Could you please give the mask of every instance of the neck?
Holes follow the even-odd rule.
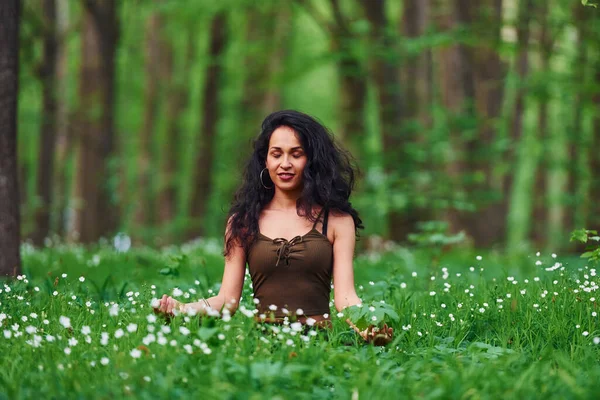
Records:
[[[273,209],[289,210],[293,209],[294,211],[296,208],[297,200],[299,199],[301,191],[288,192],[284,192],[276,189],[274,196],[271,201],[270,204]]]

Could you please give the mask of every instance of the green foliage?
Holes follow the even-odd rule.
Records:
[[[388,27],[383,45],[372,34],[376,31],[365,18],[367,2],[340,2],[340,15],[333,11],[332,2],[314,0],[301,2],[236,0],[176,2],[178,1],[118,1],[119,30],[114,93],[116,155],[109,161],[108,186],[111,190],[110,202],[118,204],[120,229],[139,241],[159,246],[189,237],[191,222],[189,213],[195,173],[194,160],[201,144],[203,95],[207,70],[211,19],[223,10],[226,14],[227,42],[219,88],[218,131],[214,139],[215,160],[211,170],[210,198],[202,221],[203,235],[221,237],[228,205],[241,177],[242,162],[251,152],[250,139],[258,133],[260,121],[269,108],[293,108],[308,112],[324,122],[344,145],[351,148],[365,174],[358,180],[353,199],[365,222],[365,235],[387,235],[390,213],[418,213],[424,219],[443,218],[447,209],[469,212],[504,200],[498,183],[514,172],[508,234],[514,244],[523,244],[531,234],[533,176],[543,153],[551,156],[545,178],[558,184],[548,186],[545,206],[555,211],[580,201],[591,186],[587,148],[580,148],[584,165],[577,178],[577,200],[564,195],[569,163],[564,149],[585,144],[572,141],[575,136],[591,140],[591,107],[587,100],[577,106],[583,111],[582,128],[575,132],[573,99],[594,91],[591,79],[571,79],[579,47],[586,46],[591,72],[596,58],[596,30],[581,27],[591,37],[581,46],[570,46],[573,35],[564,34],[565,27],[576,32],[580,27],[569,2],[557,2],[544,20],[537,12],[534,18],[555,42],[549,70],[537,64],[521,83],[511,70],[498,91],[503,93],[503,114],[490,119],[476,111],[493,109],[492,105],[480,103],[482,95],[450,105],[447,100],[462,98],[460,85],[448,85],[441,70],[424,59],[441,62],[461,44],[468,53],[478,46],[497,52],[503,64],[511,65],[516,55],[515,40],[486,43],[475,27],[462,24],[448,30],[432,19],[423,22],[423,33],[408,36],[394,28],[404,19],[402,2],[389,2],[385,10]],[[19,163],[23,180],[22,231],[26,237],[36,228],[35,214],[43,205],[37,189],[41,130],[44,122],[40,66],[44,56],[45,19],[36,2],[24,2],[21,24],[19,103]],[[98,109],[79,110],[80,100],[82,1],[64,1],[56,14],[69,20],[67,30],[59,35],[66,45],[63,75],[69,77],[59,88],[58,107],[66,106],[68,124],[74,123],[73,115],[97,115]],[[68,145],[65,165],[57,165],[57,176],[67,177],[51,207],[53,232],[66,233],[74,207],[82,206],[80,199],[72,199],[76,146]],[[389,63],[389,76],[404,76],[398,87],[389,86],[390,93],[402,92],[402,122],[388,131],[381,110],[395,105],[379,104],[377,68],[372,65],[379,58]],[[156,69],[173,71],[172,76],[160,76],[155,102],[146,98],[148,63],[147,29],[151,16],[160,16],[160,52],[166,49]],[[364,111],[358,120],[365,127],[356,136],[344,131],[350,115],[345,109],[354,102],[343,89],[344,77],[368,82]],[[150,137],[151,180],[148,190],[139,187],[141,139],[150,103],[155,119]],[[526,87],[523,140],[515,144],[506,130],[513,125],[514,91]],[[426,231],[414,234],[412,242],[437,250],[461,241],[462,237],[439,230],[438,235]],[[158,200],[167,188],[175,194],[175,214],[168,222],[163,219]],[[548,231],[552,249],[564,243],[562,219],[550,219]],[[544,138],[537,136],[538,104],[544,101],[551,107]],[[405,75],[415,67],[432,72],[412,90]],[[179,91],[184,99],[172,125],[167,114],[172,94]],[[169,155],[177,154],[175,170],[170,176],[165,171]],[[537,57],[543,34],[531,39],[530,50]],[[135,221],[138,208],[158,208],[146,211],[147,221]],[[507,31],[514,30],[515,20],[504,17]],[[519,160],[507,161],[506,152],[520,153]],[[582,5],[597,7],[598,1],[582,0]],[[481,165],[494,165],[490,177]],[[340,31],[349,35],[340,41]],[[477,61],[470,68],[482,67]]]
[[[440,248],[449,245],[457,244],[463,242],[466,238],[465,233],[461,231],[457,234],[453,235],[448,235],[449,225],[447,221],[427,221],[418,223],[417,226],[420,231],[421,232],[409,234],[408,239],[417,246],[436,248]]]
[[[449,229],[449,224],[445,221],[428,221],[424,222],[420,222],[416,225],[420,232],[408,234],[409,241],[418,247],[427,249],[432,255],[432,267],[436,266],[439,258],[443,251],[453,245],[461,243],[467,238],[463,231],[453,235],[448,233]]]
[[[394,308],[382,301],[373,301],[371,302],[352,306],[345,308],[343,312],[344,316],[348,318],[361,330],[368,328],[369,326],[382,327],[384,323],[389,325],[398,323],[399,319],[398,314]]]
[[[188,259],[187,255],[183,254],[176,255],[171,255],[170,260],[165,267],[160,270],[160,274],[175,277],[179,277],[179,273],[180,269],[188,263]]]
[[[23,246],[24,265],[27,276],[0,286],[0,355],[13,361],[0,370],[0,398],[58,397],[84,398],[93,397],[186,398],[200,393],[208,398],[318,398],[385,397],[396,398],[400,390],[406,398],[466,398],[470,396],[501,398],[593,398],[600,388],[600,336],[594,289],[597,275],[579,258],[555,258],[551,256],[501,257],[483,252],[475,265],[472,254],[464,251],[447,251],[439,261],[445,268],[430,271],[431,253],[426,247],[416,251],[405,249],[357,258],[355,266],[358,293],[365,301],[363,307],[350,307],[342,317],[331,311],[333,329],[313,334],[295,330],[292,324],[281,326],[256,324],[250,279],[246,279],[238,312],[230,320],[179,315],[167,321],[154,315],[149,306],[152,299],[179,288],[177,299],[187,302],[215,294],[222,275],[222,258],[215,256],[221,246],[207,241],[157,251],[143,247],[119,252],[105,246],[92,249],[59,245],[40,250]],[[366,345],[358,335],[351,334],[346,318],[351,318],[364,328],[372,315],[394,327],[394,342],[383,348]],[[180,275],[157,274],[167,261]],[[69,317],[70,329],[61,325],[61,317]]]
[[[600,236],[598,236],[598,232],[594,230],[579,229],[575,230],[571,233],[571,241],[578,241],[582,243],[588,243],[588,241],[598,242],[586,247],[586,251],[580,257],[585,258],[597,263],[600,262]]]

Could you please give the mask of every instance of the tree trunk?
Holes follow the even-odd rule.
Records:
[[[523,120],[525,112],[525,104],[528,92],[529,62],[530,23],[534,6],[534,0],[519,0],[516,31],[517,35],[517,51],[515,63],[517,79],[517,85],[514,108],[513,107],[510,123],[510,132],[511,142],[507,151],[507,163],[516,167],[506,174],[505,193],[503,199],[503,205],[506,211],[507,219],[506,240],[507,248],[514,249],[521,247],[526,240],[531,225],[530,196],[525,199],[524,193],[529,192],[530,188],[520,184],[522,175],[520,166],[525,156],[530,156],[531,151],[529,146],[521,140],[523,136]]]
[[[162,225],[172,222],[176,216],[176,210],[178,190],[177,176],[178,158],[178,148],[182,138],[182,133],[180,124],[181,118],[189,103],[189,96],[188,83],[191,78],[196,43],[194,34],[191,30],[187,36],[185,60],[179,72],[174,67],[174,56],[172,46],[166,42],[161,60],[162,65],[161,72],[164,81],[168,82],[165,117],[166,121],[166,134],[164,154],[165,162],[162,180],[163,184],[159,197],[159,207],[160,221]],[[176,240],[175,232],[166,234],[165,241]]]
[[[78,154],[75,183],[75,198],[79,203],[75,210],[74,227],[80,241],[87,244],[96,241],[101,237],[114,233],[117,222],[117,212],[108,187],[109,170],[108,163],[113,153],[114,141],[114,97],[115,53],[118,35],[115,0],[86,0],[83,12],[83,18],[81,74],[79,91],[80,99],[78,140]]]
[[[429,48],[416,55],[405,54],[400,72],[401,76],[400,89],[404,99],[401,103],[404,120],[402,124],[403,134],[408,142],[412,142],[422,148],[429,148],[428,138],[425,133],[432,127],[431,109],[433,102],[433,85],[432,52]],[[405,0],[402,18],[402,34],[409,40],[418,39],[425,34],[431,19],[431,0]],[[404,240],[408,233],[415,232],[417,222],[432,219],[432,214],[428,205],[426,209],[417,204],[402,214],[391,213],[390,218],[391,235],[394,240]],[[420,163],[413,158],[410,162],[414,165],[409,170],[431,171],[437,163],[428,154]],[[431,189],[429,185],[418,182],[413,185],[411,180],[412,191],[418,195],[428,193]]]
[[[526,82],[529,72],[529,49],[530,29],[531,11],[533,8],[533,0],[520,0],[516,32],[517,30],[517,47],[516,70],[518,81],[518,85],[515,102],[515,105],[511,121],[512,144],[509,148],[509,162],[515,159],[516,155],[516,149],[522,136],[523,128],[523,120],[525,105],[526,91]]]
[[[286,53],[285,42],[288,38],[291,17],[288,8],[267,3],[266,5],[255,5],[248,12],[248,21],[246,53],[246,65],[250,66],[245,77],[243,105],[242,103],[244,125],[257,128],[251,131],[254,135],[265,116],[281,108],[281,94],[277,84],[273,83],[280,72]],[[265,20],[273,22],[265,24]]]
[[[533,241],[539,249],[547,242],[547,219],[548,215],[547,200],[547,190],[546,181],[548,166],[547,158],[549,131],[548,121],[549,115],[548,111],[550,96],[550,91],[548,85],[544,84],[538,91],[539,95],[538,116],[538,141],[541,145],[540,154],[535,176],[535,189],[533,219]],[[552,71],[550,64],[555,42],[553,33],[549,25],[549,1],[541,1],[539,5],[541,30],[539,40],[540,44],[541,62],[540,68],[543,73],[548,74]]]
[[[465,161],[465,154],[464,145],[460,137],[460,131],[455,122],[462,113],[466,113],[467,103],[467,98],[474,95],[473,73],[469,68],[471,64],[465,63],[464,49],[461,49],[459,45],[437,47],[433,54],[434,78],[439,89],[439,97],[437,101],[445,107],[446,120],[442,122],[447,133],[451,150],[447,152],[447,157],[445,161],[445,172],[449,180],[448,187],[452,188],[454,195],[460,198],[465,195],[466,189],[463,182],[464,176],[468,171]],[[456,28],[458,21],[452,3],[444,0],[432,0],[431,12],[433,24],[438,32],[448,32]],[[460,210],[451,207],[445,211],[445,217],[453,231],[468,231],[464,220],[466,218]]]
[[[584,160],[587,149],[583,124],[583,112],[589,100],[585,93],[586,89],[590,83],[587,79],[588,59],[588,43],[590,32],[588,28],[589,18],[589,11],[576,2],[573,6],[574,20],[577,34],[576,47],[577,51],[573,68],[574,99],[573,106],[573,120],[571,133],[568,137],[568,179],[566,195],[564,229],[569,232],[576,228],[584,228],[588,214],[588,204],[585,194],[581,192],[585,166]],[[600,149],[596,149],[591,152],[596,152]]]
[[[448,216],[454,231],[465,230],[472,237],[476,246],[489,247],[505,239],[507,203],[505,199],[499,200],[495,198],[505,190],[501,180],[495,179],[492,165],[504,160],[495,160],[491,151],[496,136],[495,121],[500,117],[503,98],[503,82],[505,74],[505,69],[496,50],[501,40],[500,33],[502,22],[502,0],[457,0],[454,4],[454,21],[450,20],[450,27],[456,21],[468,28],[470,37],[477,39],[473,45],[461,44],[452,56],[455,60],[447,75],[457,74],[459,77],[447,77],[451,80],[449,90],[455,90],[454,85],[460,83],[458,99],[463,101],[450,109],[460,108],[463,119],[477,122],[474,139],[457,137],[457,129],[465,131],[464,127],[454,127],[451,140],[457,153],[449,168],[450,175],[456,183],[456,178],[467,181],[463,188],[465,197],[476,200],[477,212],[467,214],[458,210],[450,210]],[[446,106],[451,98],[446,98]]]
[[[221,12],[215,16],[211,24],[211,33],[209,55],[210,61],[206,71],[206,77],[203,90],[202,121],[198,147],[199,149],[195,162],[195,181],[192,196],[191,216],[192,220],[190,233],[191,237],[204,234],[203,221],[206,211],[208,202],[213,186],[213,174],[212,170],[214,155],[215,142],[217,135],[217,127],[220,115],[220,101],[222,97],[219,90],[219,85],[223,71],[223,56],[227,39],[226,34],[227,27],[225,14]]]
[[[145,50],[144,59],[145,77],[143,121],[139,137],[138,179],[137,190],[138,197],[135,218],[135,223],[138,229],[151,225],[156,222],[155,213],[154,191],[151,177],[153,173],[153,165],[152,144],[158,111],[159,98],[160,66],[164,56],[164,40],[160,39],[163,24],[160,16],[155,12],[149,16],[146,26],[145,35]]]
[[[56,218],[54,224],[54,228],[57,234],[61,236],[67,236],[66,227],[66,210],[68,201],[67,176],[66,164],[68,157],[72,150],[70,128],[70,120],[67,89],[68,69],[67,32],[69,28],[69,4],[68,0],[56,0],[57,12],[57,21],[56,28],[58,36],[57,46],[55,87],[57,100],[56,115],[56,145],[55,172],[53,180],[54,184],[54,193],[53,197],[56,213]]]
[[[367,98],[367,72],[355,53],[353,44],[357,40],[351,31],[340,7],[339,0],[330,0],[335,22],[330,27],[332,34],[332,51],[338,54],[338,67],[340,79],[341,114],[340,119],[341,123],[340,136],[347,144],[349,149],[360,165],[366,161],[363,149],[364,144],[362,140],[365,134],[365,125],[364,116]]]
[[[32,236],[33,243],[38,246],[42,246],[45,238],[50,234],[50,213],[52,205],[53,170],[54,164],[56,129],[56,113],[57,109],[56,88],[57,32],[56,16],[57,10],[55,0],[43,0],[43,22],[44,26],[43,53],[43,58],[39,74],[42,88],[42,121],[40,129],[40,140],[36,191],[40,201],[35,213],[35,227]]]
[[[0,276],[15,276],[21,273],[20,240],[19,191],[17,165],[17,107],[18,85],[19,45],[19,25],[20,9],[18,0],[5,0],[0,3]]]
[[[600,149],[600,112],[597,110],[600,110],[600,58],[595,63],[595,71],[594,78],[596,91],[593,95],[593,105],[596,112],[593,121],[592,143],[590,147],[593,151],[590,152],[590,160],[591,184],[589,197],[591,201],[590,218],[589,227],[600,232],[600,174],[597,172],[600,171],[600,152],[595,150]],[[596,44],[600,43],[600,35],[597,35]]]
[[[385,151],[384,166],[388,176],[402,176],[392,184],[393,190],[407,192],[412,191],[412,180],[415,167],[409,147],[415,140],[403,123],[405,119],[418,116],[418,108],[412,107],[413,115],[405,115],[401,94],[400,71],[397,66],[400,50],[394,47],[392,39],[387,31],[388,27],[388,21],[385,12],[385,0],[363,0],[363,6],[371,27],[370,49],[375,53],[371,56],[372,62],[372,74],[377,92],[380,118],[380,123]],[[416,222],[425,219],[422,212],[414,203],[413,199],[409,199],[407,206],[402,209],[392,206],[388,217],[389,235],[392,240],[399,242],[405,241],[409,233],[416,231]],[[407,92],[407,102],[418,103],[416,96],[417,85],[413,84],[408,87],[413,92]],[[420,20],[410,21],[416,25],[415,31],[423,30],[424,26],[418,26]],[[417,10],[405,9],[416,14],[417,18],[422,12],[417,6]],[[405,22],[414,15],[404,15]],[[412,82],[417,83],[416,75]]]
[[[591,172],[590,190],[588,196],[590,200],[590,218],[588,224],[590,229],[600,231],[600,150],[600,119],[600,57],[596,57],[595,63],[593,65],[593,84],[594,90],[592,93],[592,108],[594,112],[592,123],[592,131],[589,158],[589,168]],[[597,28],[600,21],[600,16],[597,11],[590,22],[595,28],[590,36],[594,45],[594,49],[597,55],[600,54],[600,30]]]

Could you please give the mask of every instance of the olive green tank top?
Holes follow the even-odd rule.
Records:
[[[273,315],[280,318],[286,316],[285,309],[292,315],[296,314],[297,310],[301,309],[306,316],[329,314],[330,310],[329,305],[333,267],[333,246],[327,237],[327,224],[328,212],[326,211],[323,218],[323,233],[319,232],[316,228],[319,217],[309,232],[301,236],[297,236],[289,240],[282,238],[271,239],[260,233],[249,250],[247,259],[254,292],[254,298],[258,300],[257,308],[260,314]]]

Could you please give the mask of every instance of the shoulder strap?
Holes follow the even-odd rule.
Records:
[[[325,206],[320,211],[313,225],[313,229],[315,229],[317,224],[321,219],[324,213],[323,226],[324,234],[326,234],[327,224],[328,211]]]
[[[325,208],[322,208],[319,213],[314,223],[313,224],[313,229],[315,229],[317,224],[321,218],[322,215]]]

